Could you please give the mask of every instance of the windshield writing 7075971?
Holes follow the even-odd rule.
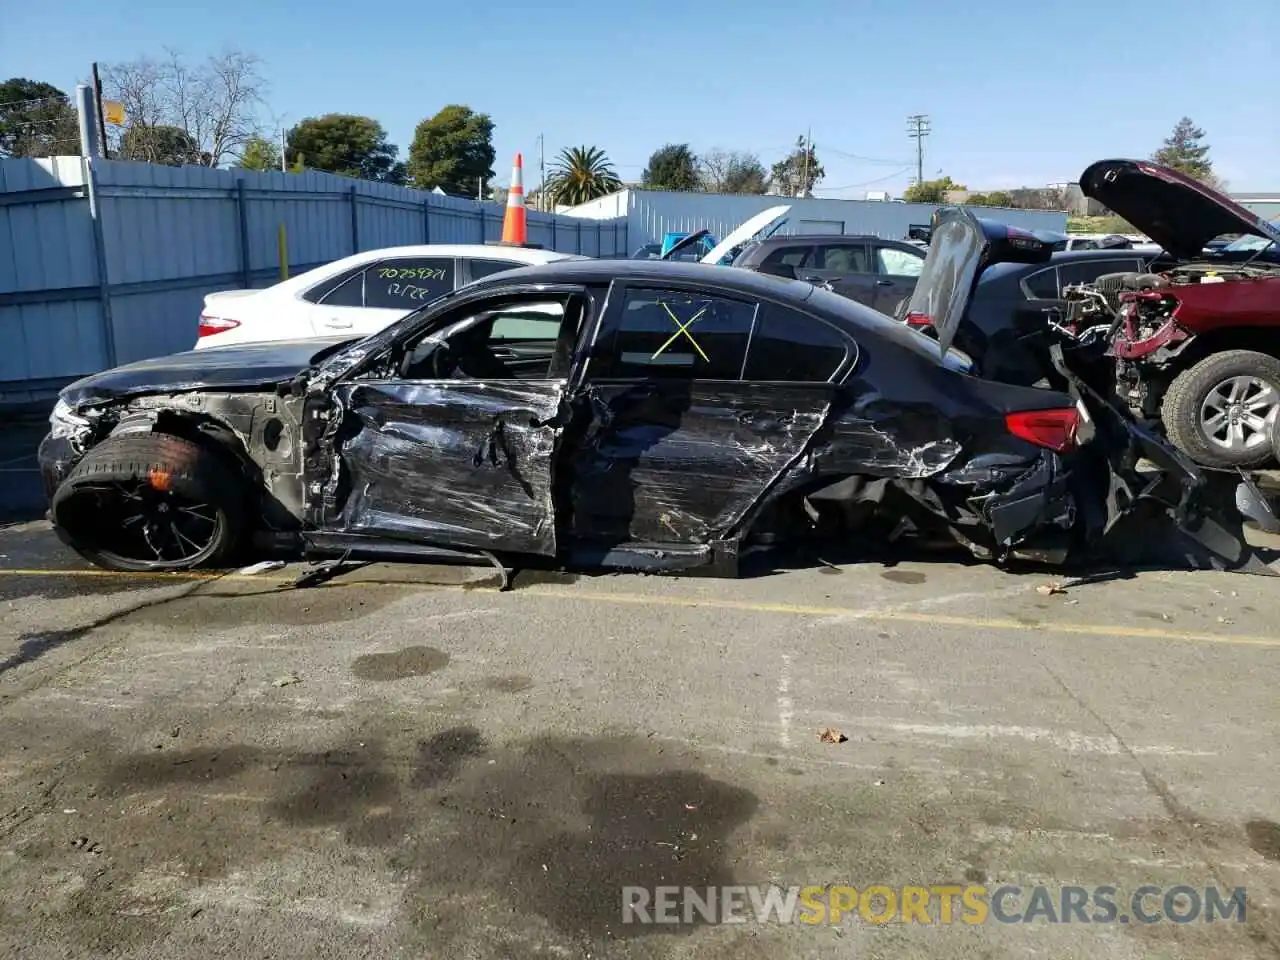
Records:
[[[393,280],[438,280],[443,281],[445,277],[445,268],[410,267],[406,268],[378,268],[378,278]]]

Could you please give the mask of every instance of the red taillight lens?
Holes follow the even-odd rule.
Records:
[[[240,322],[234,319],[224,318],[201,314],[199,319],[198,332],[198,337],[202,338],[231,330],[239,326]]]
[[[1059,452],[1069,452],[1075,448],[1077,431],[1080,423],[1079,411],[1073,407],[1066,408],[1009,413],[1006,417],[1006,426],[1010,433],[1035,445]]]
[[[908,312],[905,318],[905,322],[908,326],[924,328],[932,326],[932,319],[930,315],[917,312]]]

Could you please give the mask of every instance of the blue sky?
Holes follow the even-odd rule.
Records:
[[[262,56],[270,86],[267,124],[331,112],[364,113],[381,121],[405,158],[415,124],[447,103],[465,103],[495,119],[496,179],[505,184],[515,151],[524,151],[527,188],[537,184],[537,136],[544,133],[548,163],[560,147],[585,143],[605,148],[624,179],[638,179],[649,154],[664,142],[688,142],[697,151],[719,148],[755,151],[768,166],[809,128],[827,175],[816,193],[856,198],[875,188],[901,192],[914,170],[914,143],[906,138],[906,115],[928,113],[933,129],[925,141],[925,178],[942,171],[975,190],[1072,180],[1094,158],[1149,155],[1184,113],[1205,129],[1217,170],[1232,190],[1280,190],[1280,116],[1275,97],[1280,65],[1280,3],[1233,4],[1226,18],[1199,0],[1092,0],[953,4],[927,0],[816,0],[793,7],[749,0],[728,4],[622,4],[551,0],[538,4],[365,4],[319,0],[293,5],[263,1],[59,0],[55,20],[37,3],[9,3],[0,19],[0,71],[72,89],[94,61],[111,62],[176,48],[193,60],[232,46]]]

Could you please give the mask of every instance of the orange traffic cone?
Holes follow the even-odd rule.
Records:
[[[522,153],[516,153],[509,195],[504,218],[502,243],[524,245],[527,241],[527,225],[522,173]]]

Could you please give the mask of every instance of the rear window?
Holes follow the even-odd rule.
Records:
[[[850,351],[849,341],[839,332],[823,321],[773,304],[762,304],[751,341],[743,379],[751,381],[806,382],[827,382],[844,362]]]
[[[365,307],[374,308],[413,310],[451,291],[454,287],[454,262],[452,258],[435,257],[431,258],[405,258],[383,261],[365,270]]]
[[[809,246],[783,246],[770,251],[761,261],[761,266],[786,266],[794,268],[800,267],[804,262],[810,250]]]
[[[469,264],[471,280],[477,280],[497,273],[519,268],[528,265],[520,262],[483,259],[470,259]]]

